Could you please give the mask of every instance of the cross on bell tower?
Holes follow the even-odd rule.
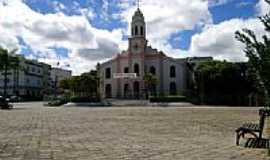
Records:
[[[137,8],[140,8],[140,0],[137,0]]]

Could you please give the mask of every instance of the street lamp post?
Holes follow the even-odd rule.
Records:
[[[55,75],[55,79],[54,90],[54,97],[56,100],[57,94],[57,89],[58,77],[59,76]]]

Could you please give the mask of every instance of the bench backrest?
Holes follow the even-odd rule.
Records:
[[[260,113],[260,119],[259,126],[261,131],[263,131],[265,121],[265,117],[266,117],[265,113]]]

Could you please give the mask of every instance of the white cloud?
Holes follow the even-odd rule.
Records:
[[[67,58],[71,64],[73,71],[77,74],[85,70],[89,70],[93,67],[93,63],[101,59],[98,57],[109,57],[118,53],[112,53],[119,51],[119,46],[117,45],[122,43],[122,34],[121,30],[106,31],[95,28],[90,24],[85,16],[68,16],[60,12],[53,14],[43,14],[36,12],[26,5],[23,1],[17,0],[2,0],[0,3],[0,30],[5,36],[0,37],[0,44],[5,47],[12,48],[19,46],[17,37],[21,37],[27,45],[29,45],[34,52],[34,55],[30,55],[30,57],[48,57],[43,59],[50,63],[55,64],[57,63],[51,63],[57,59],[57,53],[53,52],[51,48],[58,47],[62,47],[69,50],[69,54]],[[103,44],[104,38],[106,38],[106,44]],[[77,51],[85,51],[81,54]],[[80,64],[84,60],[84,65]],[[89,51],[88,53],[84,52],[87,50]],[[84,68],[77,68],[79,67],[86,67]],[[73,62],[79,62],[76,64]]]
[[[269,4],[264,1],[266,0],[259,0],[259,1],[256,6],[258,14],[259,15],[261,16],[262,15],[268,14],[270,11],[270,5]]]
[[[10,36],[9,33],[5,32],[2,30],[0,30],[0,35],[3,35],[4,38],[0,38],[0,47],[7,48],[10,50],[11,50],[15,49],[19,47],[19,43],[16,37]]]
[[[35,53],[29,57],[44,57],[40,60],[56,65],[59,55],[51,48],[60,47],[66,48],[69,52],[67,57],[61,57],[61,64],[70,64],[73,71],[77,74],[93,69],[98,61],[103,61],[113,56],[121,50],[127,49],[127,41],[122,40],[123,36],[130,33],[130,27],[126,28],[116,29],[110,31],[93,27],[87,19],[91,19],[97,15],[91,8],[80,8],[80,5],[74,1],[74,7],[82,15],[72,16],[67,16],[61,12],[67,8],[60,4],[56,4],[56,8],[60,11],[55,14],[42,14],[33,10],[20,0],[0,0],[0,34],[5,36],[0,37],[0,44],[7,48],[24,47],[19,45],[17,37],[21,37],[27,45],[31,47]],[[212,16],[208,8],[230,2],[232,0],[172,0],[168,1],[146,0],[142,2],[141,9],[144,14],[147,25],[147,37],[151,45],[169,55],[174,57],[197,56],[213,56],[220,59],[226,59],[236,61],[241,60],[245,60],[244,53],[242,52],[243,46],[234,39],[234,31],[247,27],[262,32],[262,28],[258,21],[254,19],[245,20],[237,19],[229,20],[216,25],[212,25]],[[192,30],[198,26],[204,28],[202,32],[193,36],[190,50],[188,51],[173,48],[169,41],[172,35],[184,30]],[[108,10],[109,0],[104,0],[102,17],[106,19],[110,16],[114,18],[120,19],[129,24],[136,8],[134,4],[135,0],[119,0],[118,6],[121,8],[121,12],[117,14],[109,15]],[[257,7],[261,14],[267,11],[267,6],[264,2],[264,0],[260,0]]]
[[[80,73],[86,68],[77,68],[86,66],[80,63],[87,60],[88,69],[93,68],[93,64],[100,60],[106,59],[114,56],[119,49],[123,50],[127,48],[127,42],[122,40],[123,34],[128,34],[129,29],[125,28],[111,31],[97,29],[91,26],[86,17],[90,18],[94,16],[92,10],[86,9],[81,9],[82,16],[67,16],[60,12],[53,14],[42,14],[34,11],[19,0],[6,0],[7,6],[0,5],[0,29],[9,33],[14,42],[16,42],[16,36],[20,36],[36,53],[40,54],[39,57],[49,57],[52,59],[44,58],[53,65],[58,53],[53,52],[50,48],[55,47],[63,47],[69,49],[69,55],[70,63],[79,62],[71,66],[76,73]],[[197,25],[208,24],[212,24],[212,18],[208,8],[208,2],[203,0],[192,1],[188,0],[181,0],[161,1],[149,0],[143,2],[141,9],[144,13],[147,24],[148,38],[151,45],[163,51],[170,56],[181,57],[187,55],[187,52],[179,49],[174,49],[168,42],[171,35],[180,31],[192,29]],[[136,8],[133,2],[125,0],[121,0],[121,6],[123,10],[119,15],[124,21],[129,23]],[[103,0],[104,17],[109,17],[104,13],[108,12],[108,0]],[[66,8],[57,2],[55,5],[60,11]]]
[[[243,52],[244,46],[243,44],[235,39],[235,32],[243,28],[247,28],[253,30],[259,37],[265,33],[264,29],[262,25],[258,19],[253,18],[248,20],[238,19],[232,19],[221,23],[216,25],[214,25],[204,29],[202,33],[196,34],[192,37],[190,52],[193,56],[212,56],[217,59],[223,60],[234,61],[246,61],[245,53]]]
[[[147,29],[148,37],[150,41],[154,39],[167,39],[174,33],[178,32],[182,30],[186,30],[193,29],[197,25],[208,23],[212,23],[212,18],[210,13],[208,9],[208,3],[202,0],[191,1],[189,0],[177,0],[163,1],[150,0],[142,2],[141,9],[145,17],[147,25]],[[131,18],[137,8],[134,6],[130,6],[121,15],[124,19],[124,20],[130,24]]]
[[[184,30],[191,30],[199,26],[203,26],[207,24],[212,24],[212,17],[208,7],[208,1],[202,0],[176,0],[164,1],[148,0],[142,2],[141,7],[140,7],[144,15],[146,21],[147,29],[147,37],[151,45],[163,51],[170,56],[177,57],[183,57],[183,55],[186,55],[186,51],[178,49],[173,49],[169,42],[170,37],[174,34]],[[124,22],[131,23],[132,16],[137,8],[134,4],[129,2],[131,1],[122,0],[122,4],[121,2],[120,5],[124,10],[120,16]],[[128,31],[130,34],[130,25]]]

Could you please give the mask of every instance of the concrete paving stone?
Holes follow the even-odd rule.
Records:
[[[0,110],[0,160],[99,160],[211,160],[244,160],[248,159],[257,160],[269,160],[266,149],[244,148],[244,140],[239,147],[235,145],[235,135],[234,130],[245,122],[256,122],[258,119],[258,108],[252,108],[244,107],[240,108],[226,107],[221,107],[215,108],[206,106],[202,107],[128,107],[96,108],[74,107],[65,107],[55,108],[43,107],[41,103],[14,104],[15,110],[7,111]],[[265,133],[264,137],[268,137]]]

